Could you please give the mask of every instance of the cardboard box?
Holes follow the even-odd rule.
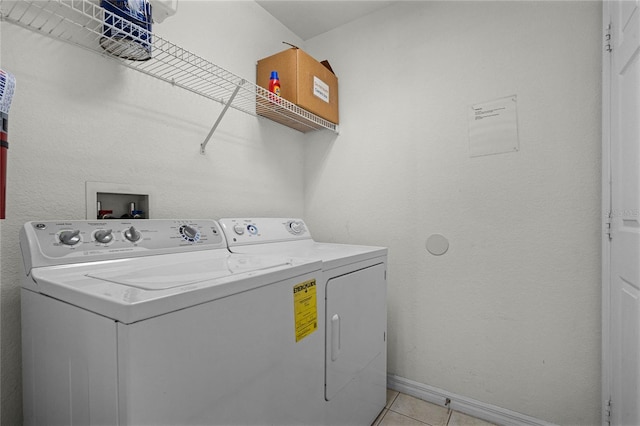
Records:
[[[338,79],[333,72],[299,48],[292,48],[258,61],[257,66],[256,84],[268,90],[271,71],[277,71],[279,76],[281,91],[281,97],[318,116],[335,124],[339,124],[338,97]]]

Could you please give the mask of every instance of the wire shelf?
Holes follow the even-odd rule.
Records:
[[[87,0],[1,0],[0,11],[3,20],[86,49],[118,61],[125,66],[220,103],[225,106],[208,136],[201,146],[202,153],[225,112],[230,107],[251,115],[265,117],[302,132],[325,129],[338,133],[337,125],[313,114],[282,98],[275,98],[269,91],[238,76],[189,51],[154,34],[150,31],[104,9],[95,2]]]

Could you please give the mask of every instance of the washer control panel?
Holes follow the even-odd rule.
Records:
[[[21,233],[21,244],[23,252],[29,247],[32,257],[38,257],[37,252],[44,258],[49,260],[46,264],[57,264],[55,259],[84,257],[83,261],[132,256],[132,252],[147,252],[144,254],[158,254],[197,250],[226,248],[226,243],[218,223],[212,220],[199,220],[129,219],[131,220],[75,221],[35,221],[26,223]]]

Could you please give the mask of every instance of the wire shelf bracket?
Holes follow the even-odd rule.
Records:
[[[228,109],[233,102],[241,87],[245,82],[245,80],[241,80],[237,86],[222,110],[212,128],[202,144],[201,145],[201,154],[205,154],[206,145],[207,145],[211,137],[217,128]]]

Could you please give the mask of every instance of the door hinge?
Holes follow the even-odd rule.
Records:
[[[605,229],[605,233],[608,237],[609,241],[613,240],[612,239],[612,222],[611,213],[609,213],[609,214],[604,225]]]
[[[611,24],[608,24],[605,29],[604,34],[604,49],[605,51],[610,53],[612,51],[611,38]]]
[[[609,399],[605,402],[604,413],[604,421],[607,425],[611,423],[612,409],[612,403],[611,399]]]

